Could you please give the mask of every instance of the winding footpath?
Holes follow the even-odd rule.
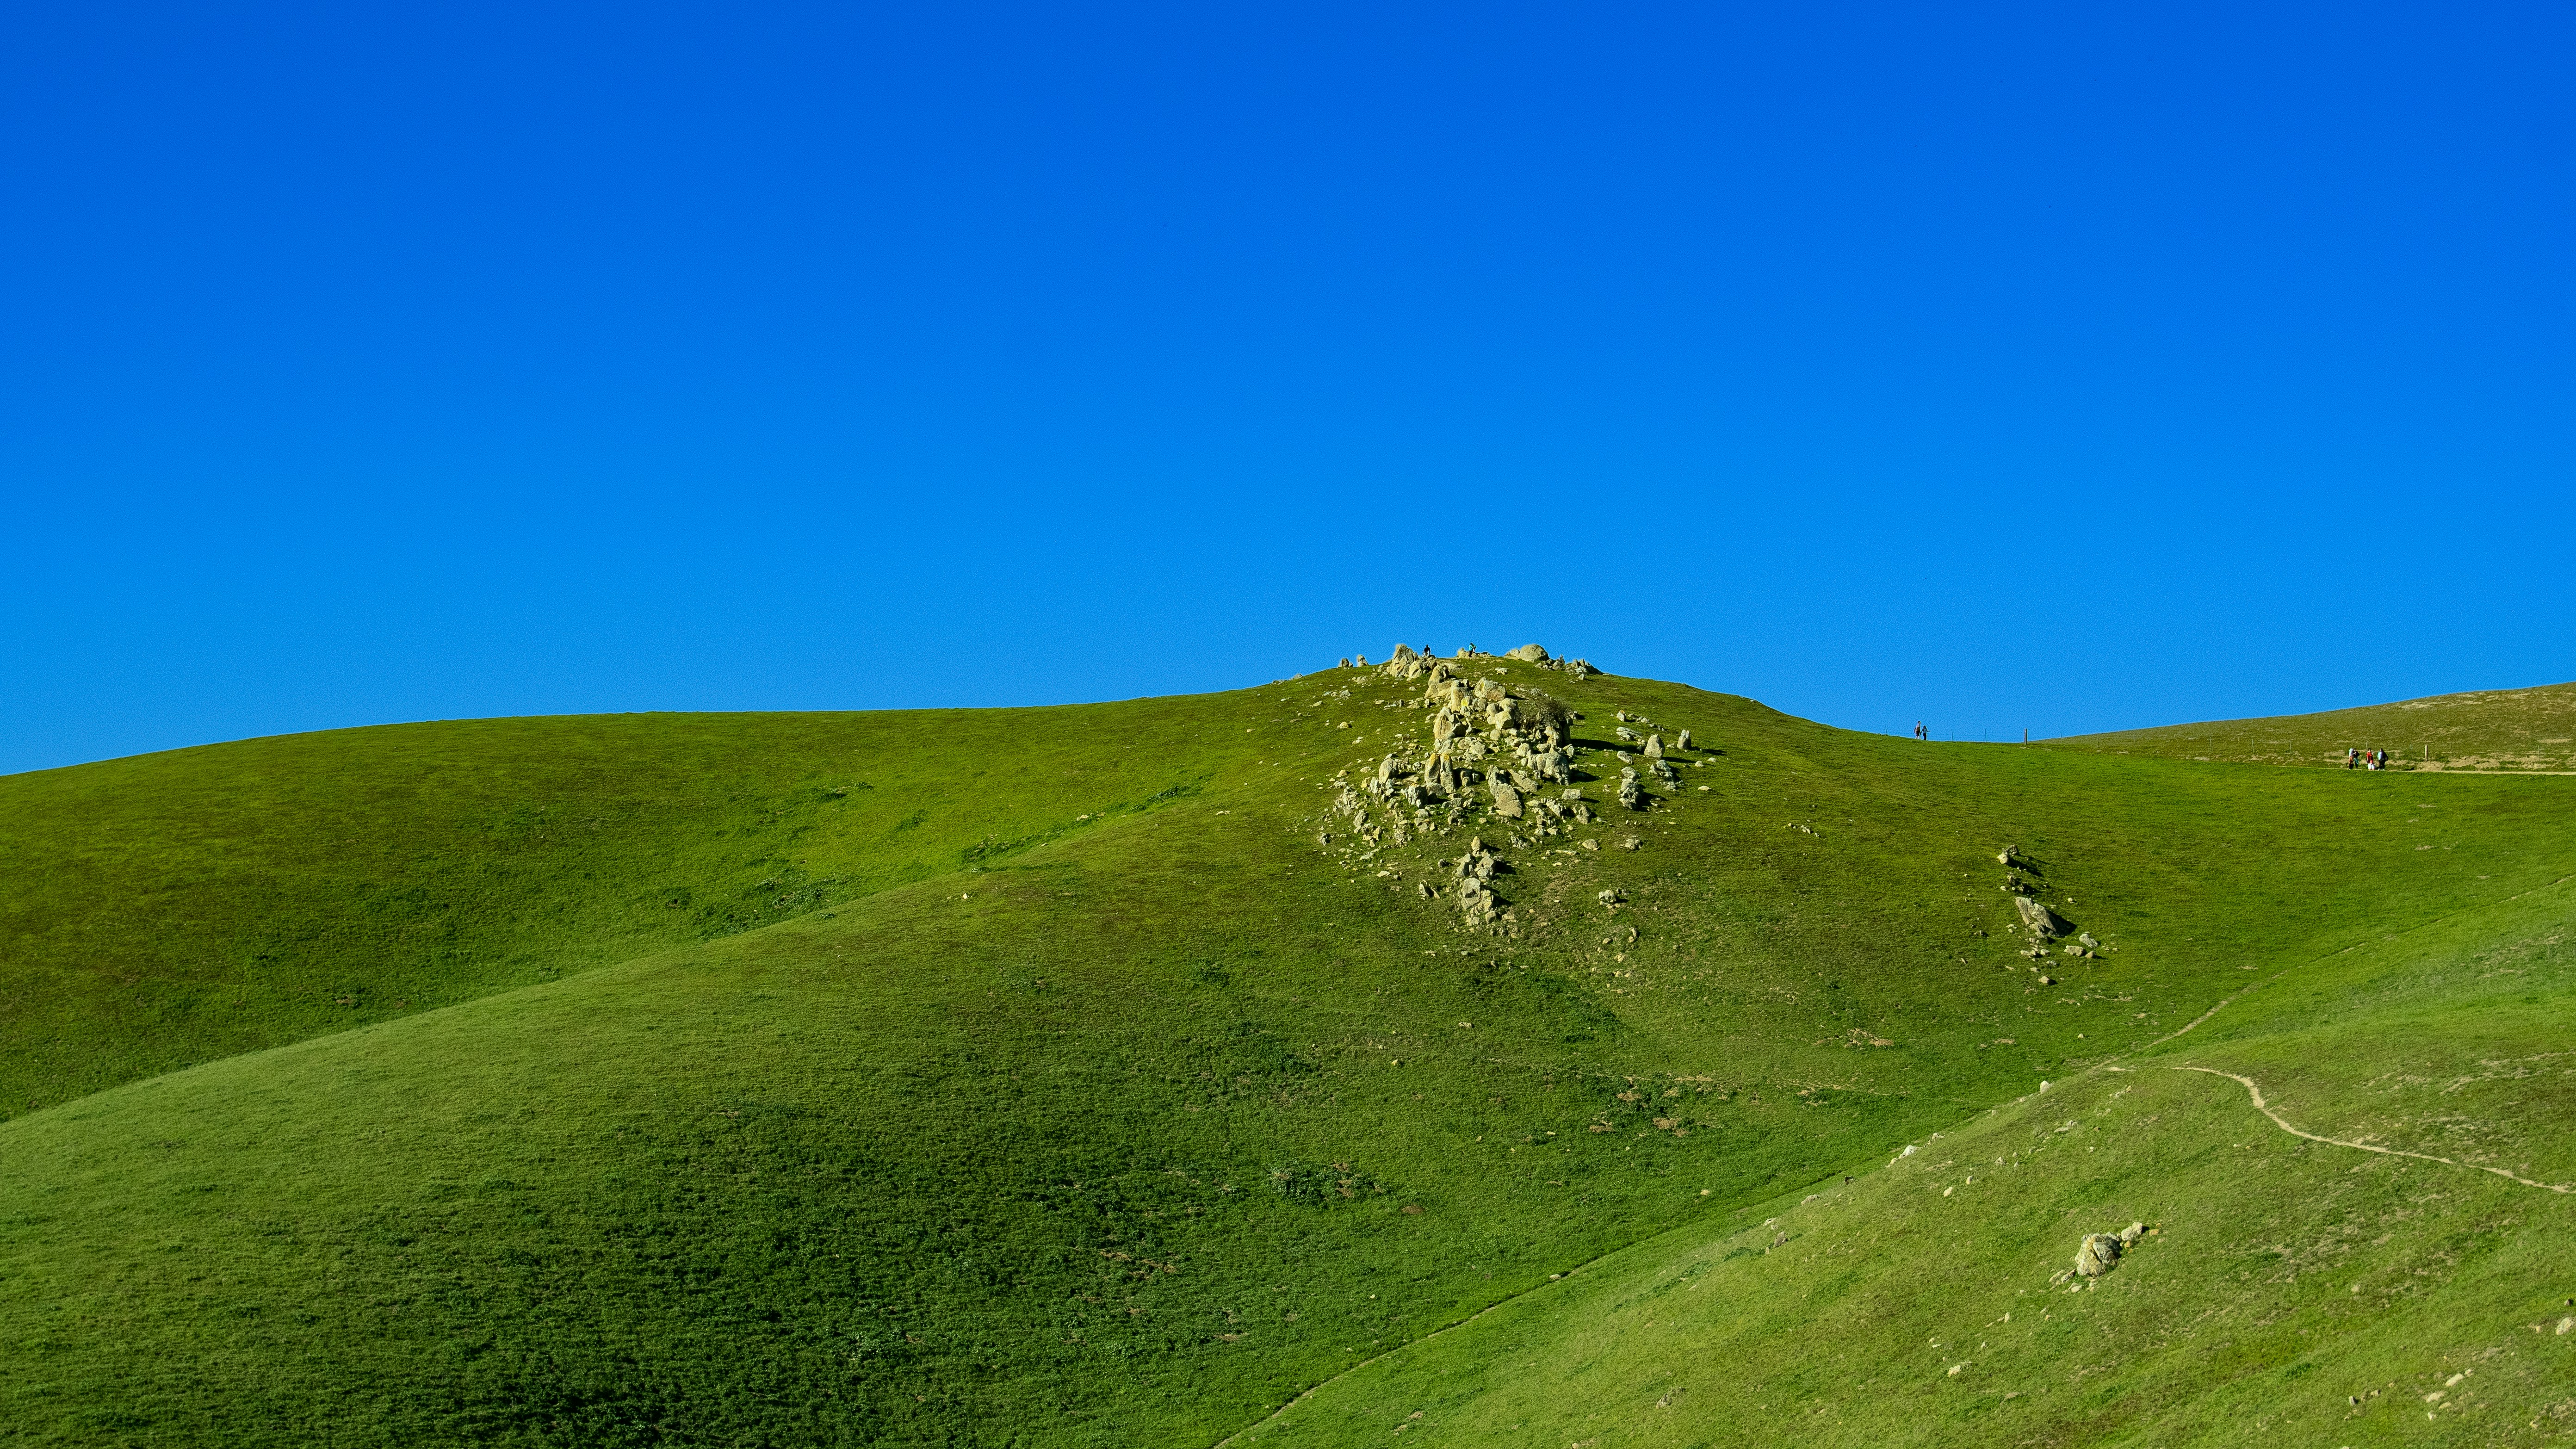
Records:
[[[2546,1183],[2523,1177],[2501,1168],[2464,1163],[2449,1158],[2385,1147],[2363,1142],[2331,1138],[2303,1130],[2290,1123],[2268,1105],[2257,1083],[2251,1078],[2210,1067],[2183,1064],[2172,1066],[2167,1070],[2199,1072],[2227,1078],[2243,1085],[2249,1093],[2253,1106],[2283,1131],[2306,1140],[2390,1156],[2410,1158],[2493,1174],[2521,1184],[2562,1194],[2576,1192],[2576,1186]]]

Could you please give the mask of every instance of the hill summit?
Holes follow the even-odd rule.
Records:
[[[581,717],[395,726],[243,742],[0,779],[0,1224],[0,1420],[25,1444],[1529,1444],[2563,1442],[2576,1435],[2569,913],[2572,781],[2480,773],[2231,768],[2133,751],[1931,743],[1829,729],[1727,694],[1610,674],[1530,645],[1503,655],[1406,647],[1228,694],[1027,710]]]

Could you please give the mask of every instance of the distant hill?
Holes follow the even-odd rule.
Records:
[[[405,726],[221,746],[0,781],[0,1082],[0,1432],[23,1445],[936,1445],[2054,1443],[2560,1442],[2576,1424],[2575,1234],[2576,1059],[2566,1055],[2576,779],[2200,769],[2182,760],[1857,735],[1686,686],[1485,657],[1324,672],[1224,694],[1055,710],[603,718]],[[2154,1229],[2100,1279],[2069,1277],[2079,1239],[2137,1222]]]
[[[2340,767],[2348,750],[2386,750],[2395,769],[2547,772],[2576,770],[2576,683],[2507,690],[2479,691],[2305,715],[2186,724],[2032,742],[2045,748],[2194,760]]]

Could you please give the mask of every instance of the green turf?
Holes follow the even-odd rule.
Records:
[[[678,716],[403,727],[224,748],[13,779],[11,878],[10,982],[72,979],[91,996],[10,1022],[58,1064],[26,1092],[51,1104],[0,1126],[0,1420],[13,1443],[1209,1445],[1330,1380],[1276,1428],[1335,1443],[1393,1434],[1388,1385],[1456,1381],[1404,1438],[1483,1426],[1498,1443],[1755,1442],[1740,1403],[1709,1382],[1632,1424],[1641,1358],[1555,1380],[1625,1322],[1592,1287],[1734,1237],[1812,1191],[1890,1194],[1897,1145],[2048,1128],[2023,1097],[2117,1114],[2168,1101],[2173,1129],[2120,1134],[2092,1197],[2002,1200],[1950,1266],[2007,1294],[2063,1266],[2076,1218],[2182,1179],[2217,1214],[2260,1149],[2287,1174],[2340,1152],[2281,1135],[2228,1079],[2121,1062],[2230,997],[2232,1007],[2150,1055],[2264,1078],[2336,1130],[2556,1172],[2560,1089],[2535,1075],[2472,1082],[2473,1127],[2371,1075],[2376,1022],[2409,1020],[2407,1077],[2545,1055],[2565,1002],[2549,937],[2576,854],[2566,780],[2269,770],[1851,735],[1677,685],[1479,665],[1583,709],[1587,769],[1612,775],[1607,724],[1623,708],[1715,746],[1657,809],[1546,840],[1489,818],[1370,856],[1317,842],[1333,782],[1426,726],[1413,687],[1351,670],[1228,695],[992,715]],[[258,1038],[214,1011],[130,1011],[93,960],[238,962],[283,919],[328,924],[389,895],[383,880],[435,882],[272,965],[278,1003],[345,979],[411,1006],[263,1015]],[[1741,1297],[1682,1345],[1697,1361],[1887,1387],[1784,1325],[1824,1287],[1728,1278]],[[2545,1195],[2464,1167],[2373,1157],[2364,1166],[2453,1194],[2391,1221],[2385,1263],[2431,1262],[2484,1207]],[[2058,1441],[2226,1420],[2244,1386],[2177,1353],[2117,1423],[2050,1412]],[[1473,831],[1502,846],[1513,935],[1477,931],[1418,889]],[[2096,960],[2024,959],[1994,852],[2009,841],[2060,914],[2108,947]],[[2391,1333],[2449,1331],[2503,1289],[2469,1271],[2377,1305]],[[1940,1257],[1853,1252],[1833,1290],[1857,1309],[1946,1280]],[[1462,1316],[1543,1323],[1529,1381]],[[2173,1205],[2170,1233],[2129,1267],[2210,1247]],[[438,945],[394,950],[440,900],[462,923]],[[2022,1421],[1967,1418],[1932,1439],[2032,1437]],[[106,862],[131,883],[121,911],[75,888]],[[491,824],[542,804],[548,828],[514,839]],[[157,977],[166,996],[260,977]],[[2125,1302],[2127,1266],[2076,1307]],[[2564,1230],[2565,1198],[2512,1208]]]
[[[2047,748],[2217,762],[2342,766],[2350,751],[2386,751],[2392,769],[2533,772],[2576,771],[2576,683],[2516,689],[2474,692],[2297,716],[2197,723],[2033,742]]]

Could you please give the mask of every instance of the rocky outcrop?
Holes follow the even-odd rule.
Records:
[[[1504,657],[1534,663],[1545,664],[1550,662],[1549,654],[1542,646],[1532,643],[1508,651]]]

